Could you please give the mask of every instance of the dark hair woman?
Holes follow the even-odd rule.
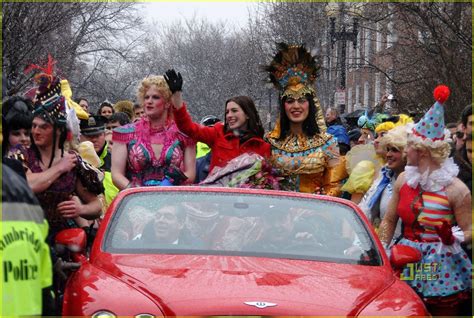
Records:
[[[106,117],[108,120],[115,112],[113,105],[109,102],[107,101],[105,101],[101,103],[97,112],[97,115],[100,115]]]
[[[165,77],[173,93],[172,100],[175,109],[174,112],[175,120],[179,129],[184,133],[190,136],[196,141],[203,142],[207,144],[211,149],[212,154],[209,171],[212,172],[215,167],[223,167],[227,165],[229,161],[245,153],[254,153],[266,158],[270,156],[270,145],[263,140],[264,129],[254,103],[250,97],[244,96],[236,96],[226,101],[225,108],[225,119],[224,124],[220,122],[211,127],[203,126],[193,122],[181,97],[182,80],[181,75],[173,70],[166,71]]]
[[[30,147],[31,143],[30,134],[33,116],[32,112],[33,110],[33,106],[30,100],[16,96],[10,98],[3,103],[2,108],[2,120],[3,134],[4,136],[2,144],[2,152],[4,156],[8,154],[11,149],[19,145],[25,148]]]
[[[316,108],[313,98],[310,94],[306,94],[300,98],[307,99],[308,105],[308,114],[302,123],[301,127],[304,134],[309,137],[313,137],[321,132],[315,120],[317,115]],[[290,120],[285,110],[285,105],[287,102],[291,103],[295,102],[293,97],[284,96],[280,101],[280,115],[281,133],[279,138],[280,140],[286,138],[291,132],[291,126],[296,124],[298,124]]]

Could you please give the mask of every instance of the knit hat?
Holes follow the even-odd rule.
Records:
[[[444,85],[440,85],[435,88],[433,95],[436,101],[420,121],[415,125],[410,125],[409,129],[412,134],[408,140],[417,143],[421,143],[432,148],[436,148],[450,141],[450,135],[449,130],[445,129],[444,113],[444,109],[443,105],[450,95],[450,91],[448,87]]]

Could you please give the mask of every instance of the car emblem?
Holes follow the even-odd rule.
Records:
[[[261,309],[268,307],[273,307],[278,305],[275,303],[260,301],[252,301],[250,302],[243,302],[247,305],[254,306]]]

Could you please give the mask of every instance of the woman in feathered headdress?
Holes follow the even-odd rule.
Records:
[[[340,160],[337,142],[332,135],[327,134],[322,110],[315,92],[314,85],[320,66],[316,59],[302,46],[290,46],[280,42],[277,53],[268,67],[264,67],[269,73],[270,80],[280,92],[280,115],[274,129],[265,136],[272,148],[272,163],[281,173],[294,179],[297,191],[312,193],[318,193],[336,196],[340,195],[340,181],[346,177],[344,166]]]

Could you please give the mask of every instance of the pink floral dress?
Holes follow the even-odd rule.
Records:
[[[180,132],[173,121],[161,129],[156,130],[152,129],[149,121],[146,117],[137,122],[114,129],[112,140],[116,143],[123,143],[127,144],[128,157],[127,155],[126,177],[131,181],[131,187],[144,186],[169,185],[179,185],[186,181],[187,177],[183,174],[184,164],[184,151],[186,147],[194,144],[193,140],[184,134]],[[151,144],[162,144],[163,146],[161,154],[159,158],[156,157]]]

